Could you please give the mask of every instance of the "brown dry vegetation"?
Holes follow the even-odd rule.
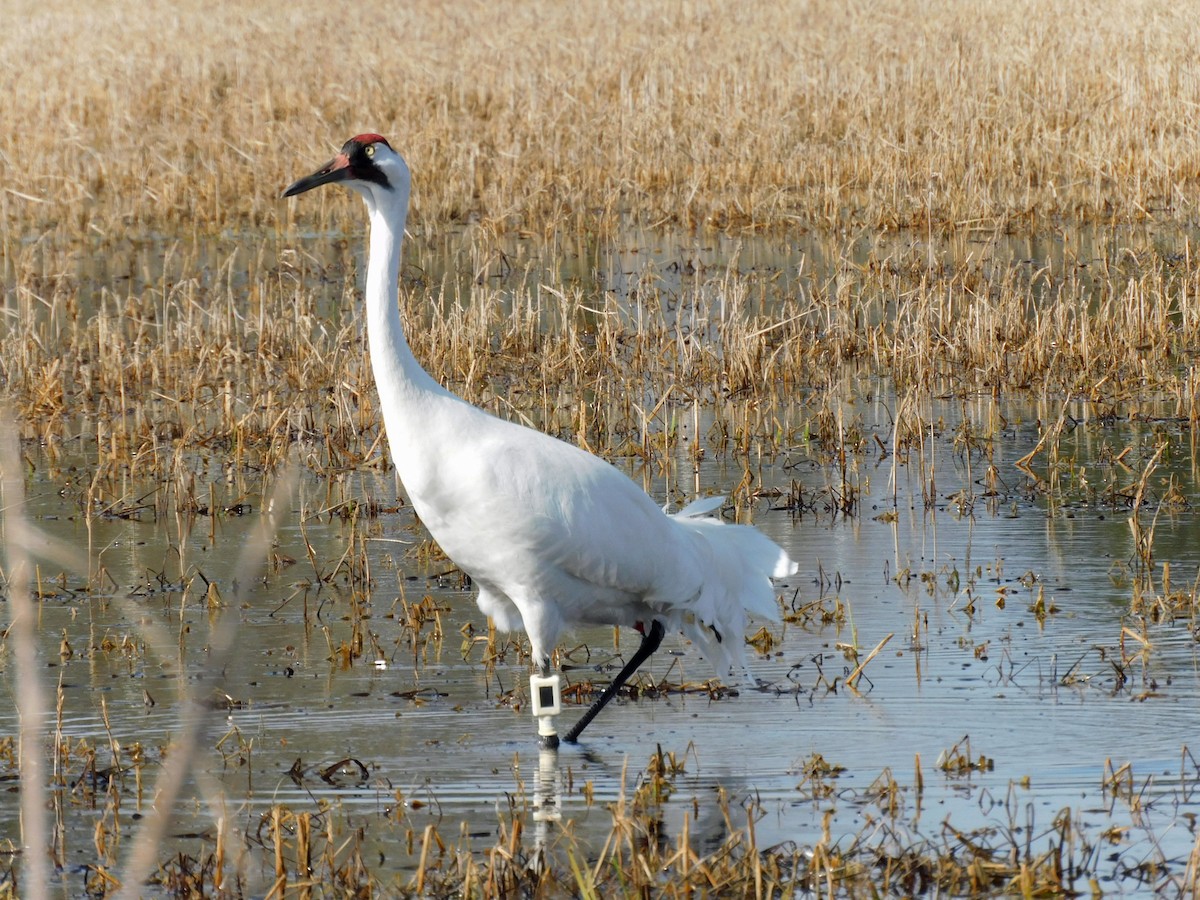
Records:
[[[170,441],[259,447],[271,464],[299,431],[320,432],[361,460],[375,417],[353,297],[341,287],[353,257],[329,269],[295,252],[305,231],[347,235],[359,247],[361,209],[333,191],[305,205],[280,202],[279,188],[357,130],[387,132],[416,171],[412,299],[416,349],[430,368],[479,402],[530,376],[529,358],[570,388],[623,395],[633,383],[657,396],[676,384],[690,397],[716,386],[769,399],[821,384],[845,362],[948,391],[1031,388],[1107,401],[1133,385],[1165,390],[1192,411],[1189,355],[1197,345],[1197,277],[1190,259],[1169,266],[1153,251],[1124,266],[1071,251],[1033,298],[1029,279],[989,253],[1013,229],[1069,234],[1079,223],[1190,222],[1197,193],[1199,68],[1185,14],[1170,4],[1127,2],[1060,8],[1050,17],[1031,4],[897,2],[853,11],[841,5],[555,4],[356,7],[353,17],[325,4],[268,6],[26,7],[1,34],[7,89],[0,98],[0,221],[6,321],[0,377],[31,436],[52,437],[69,415],[100,423],[110,450],[161,460]],[[635,323],[613,298],[563,283],[554,262],[567,248],[603,246],[627,222],[676,227],[825,233],[834,264],[754,318],[737,307],[771,288],[733,271],[687,285],[703,319],[722,318],[711,342],[684,342],[661,293],[641,291]],[[463,273],[486,276],[466,292],[422,278],[434,242],[446,237]],[[915,240],[855,261],[847,250],[856,234],[910,228]],[[544,237],[506,280],[492,277],[510,259],[515,235]],[[557,424],[600,446],[613,446],[603,421]],[[313,296],[342,299],[342,314],[318,315]],[[942,240],[960,266],[931,265]],[[444,299],[463,308],[447,318]]]
[[[605,223],[624,210],[650,222],[745,227],[1035,226],[1061,218],[1108,221],[1192,215],[1200,174],[1198,53],[1189,11],[1176,4],[1142,0],[1057,4],[1052,16],[1038,3],[896,1],[858,6],[833,2],[763,4],[601,2],[582,4],[356,4],[351,11],[324,3],[106,5],[20,4],[0,35],[6,90],[0,104],[5,175],[3,225],[11,240],[53,229],[58,237],[204,233],[271,226],[280,212],[278,191],[301,162],[323,156],[346,136],[369,128],[391,135],[418,172],[417,224],[428,229],[476,215],[494,229],[526,228],[539,233]],[[357,222],[357,210],[327,200],[342,225]]]

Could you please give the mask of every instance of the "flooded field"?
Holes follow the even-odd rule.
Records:
[[[310,891],[310,877],[441,893],[473,865],[494,875],[498,847],[529,886],[574,891],[581,866],[612,865],[616,835],[668,849],[690,847],[692,862],[760,851],[793,890],[819,892],[822,866],[844,879],[1001,892],[1032,883],[1131,893],[1195,884],[1200,769],[1194,754],[1200,705],[1195,422],[1160,391],[1115,409],[1074,397],[916,391],[846,365],[822,388],[773,399],[770,426],[738,438],[747,411],[737,395],[662,403],[630,433],[618,427],[590,435],[659,501],[678,507],[694,495],[729,494],[723,515],[752,521],[800,562],[800,574],[777,584],[784,621],[752,635],[755,688],[728,689],[677,635],[646,665],[629,697],[605,711],[579,745],[539,754],[527,703],[529,660],[520,635],[491,635],[462,576],[425,539],[391,473],[379,465],[307,466],[322,453],[319,436],[299,434],[282,468],[268,472],[219,447],[181,448],[168,480],[105,465],[96,422],[81,421],[48,445],[24,441],[28,522],[46,542],[35,577],[41,683],[58,704],[47,723],[56,890],[66,897],[91,891],[128,861],[158,807],[173,813],[153,842],[157,890]],[[790,298],[823,293],[839,268],[815,246],[716,240],[699,245],[641,236],[566,273],[589,296],[611,295],[635,319],[652,282],[659,316],[682,317],[691,298],[735,276],[774,286],[757,294],[765,314],[785,320]],[[1083,256],[1061,256],[1064,241],[949,245],[923,255],[945,271],[973,266],[1022,273],[1029,292],[1052,291],[1079,268],[1117,265],[1125,248],[1148,241],[1168,270],[1176,251],[1143,231],[1072,237]],[[579,690],[608,681],[636,635],[584,629],[562,647],[568,682]],[[16,708],[0,708],[9,777],[16,779]],[[853,252],[856,267],[899,252],[865,239]],[[0,804],[0,827],[14,846],[20,833],[16,803]],[[553,426],[572,415],[543,401],[523,412]],[[161,800],[172,754],[187,757],[169,804]],[[13,695],[14,654],[4,653],[3,675]]]

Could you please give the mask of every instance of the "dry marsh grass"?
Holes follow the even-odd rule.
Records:
[[[669,281],[665,266],[647,261],[635,297],[566,278],[538,259],[482,284],[416,279],[406,285],[404,303],[414,350],[429,370],[473,402],[571,439],[603,454],[661,460],[670,456],[678,426],[699,404],[716,412],[711,448],[734,456],[774,455],[812,430],[828,438],[837,423],[821,412],[838,406],[849,379],[885,375],[900,396],[1031,395],[1052,406],[1067,398],[1082,400],[1096,417],[1135,412],[1142,401],[1167,402],[1175,417],[1194,424],[1200,417],[1195,356],[1200,343],[1200,284],[1194,268],[1150,253],[1135,265],[1094,278],[1106,261],[1072,264],[1033,279],[1018,267],[1005,268],[998,281],[978,262],[934,268],[886,247],[862,263],[845,256],[828,271],[778,282],[778,272],[728,270]],[[186,478],[197,451],[239,469],[274,468],[292,452],[316,472],[387,463],[353,278],[358,258],[350,247],[322,259],[285,251],[273,257],[263,239],[260,253],[211,271],[204,254],[181,252],[177,266],[196,275],[160,278],[129,294],[104,288],[90,298],[71,277],[54,278],[44,291],[29,277],[17,282],[1,342],[0,376],[19,413],[22,432],[54,452],[64,439],[82,436],[96,443],[96,472]]]
[[[856,8],[828,1],[729,7],[712,2],[550,4],[356,5],[353,17],[319,2],[237,5],[163,4],[28,5],[9,17],[0,38],[5,66],[2,221],[9,243],[38,237],[115,239],[125,233],[180,235],[269,227],[281,213],[278,188],[354,132],[369,128],[391,135],[418,172],[415,225],[434,229],[473,217],[494,231],[611,227],[622,212],[654,224],[757,228],[1037,226],[1060,219],[1117,221],[1193,217],[1200,169],[1197,141],[1200,77],[1188,10],[1167,3],[1138,0],[1059,4],[1051,17],[1032,2],[943,4],[893,0]],[[332,196],[289,213],[306,221],[358,223],[357,209]]]
[[[672,798],[687,792],[688,768],[704,766],[694,753],[683,759],[658,751],[640,768],[625,768],[618,797],[594,812],[611,820],[609,837],[598,851],[582,842],[569,823],[548,828],[532,823],[542,801],[537,784],[520,783],[497,812],[492,836],[484,844],[451,822],[414,822],[400,798],[372,816],[352,816],[337,801],[304,812],[281,802],[250,817],[242,842],[228,837],[224,821],[217,830],[190,837],[187,846],[144,874],[144,886],[158,897],[238,897],[257,892],[268,897],[376,896],[425,897],[689,897],[698,894],[770,898],[806,893],[822,896],[940,896],[1071,896],[1101,884],[1187,893],[1195,889],[1197,858],[1168,859],[1157,845],[1153,821],[1167,803],[1141,796],[1149,782],[1129,765],[1107,767],[1098,789],[1113,813],[1133,823],[1121,833],[1097,827],[1083,809],[1038,810],[1022,805],[1030,786],[1013,781],[1004,801],[991,800],[986,825],[959,828],[948,818],[930,819],[920,758],[910,783],[885,768],[874,780],[852,787],[839,782],[846,770],[814,753],[797,770],[796,802],[828,807],[835,802],[861,811],[861,828],[848,835],[831,834],[832,811],[821,834],[809,848],[790,841],[764,847],[755,829],[770,814],[758,799],[719,792],[704,815],[686,812],[679,824],[667,825]],[[115,752],[109,768],[97,764],[105,751],[84,742],[59,744],[54,760],[68,772],[84,772],[70,788],[55,793],[97,808],[97,862],[80,875],[90,896],[110,896],[122,887],[117,863],[122,803],[142,802],[139,784],[154,762],[141,746]],[[969,791],[972,777],[991,763],[985,755],[974,757],[966,737],[931,768]],[[1189,790],[1195,790],[1195,761],[1186,751],[1179,763]],[[0,766],[15,767],[11,747],[0,747]],[[585,790],[574,789],[571,803],[593,805]],[[15,885],[12,868],[0,871],[0,884]]]
[[[319,4],[139,7],[26,7],[0,35],[8,82],[0,113],[11,126],[0,140],[0,257],[5,294],[0,381],[19,408],[25,436],[47,439],[93,421],[101,451],[158,469],[179,445],[231,448],[272,466],[299,435],[326,441],[313,457],[347,464],[381,455],[351,280],[363,226],[359,205],[331,191],[310,204],[282,204],[278,188],[358,129],[384,130],[410,158],[417,179],[408,270],[413,343],[433,374],[510,414],[553,417],[556,407],[574,405],[575,419],[550,426],[598,449],[627,447],[639,413],[627,405],[618,423],[587,415],[585,396],[635,396],[639,406],[712,399],[717,392],[771,405],[802,390],[828,387],[846,364],[940,391],[1023,390],[1086,396],[1102,404],[1146,387],[1176,396],[1181,413],[1194,416],[1197,276],[1187,253],[1181,263],[1138,248],[1131,266],[1119,250],[1040,277],[989,255],[1015,229],[1066,234],[1083,222],[1190,222],[1200,169],[1195,122],[1200,79],[1183,13],[1170,5],[1116,0],[1100,8],[1071,3],[1047,18],[1027,4],[895,2],[857,11],[822,2],[740,9],[697,3],[357,8],[352,20]],[[647,226],[826,233],[828,263],[779,288],[751,272],[700,273],[675,295],[648,265],[635,300],[613,297],[564,276],[554,260],[613,241],[631,221]],[[851,250],[862,234],[909,228],[910,239],[857,259]],[[348,242],[354,252],[310,257],[301,238],[314,232]],[[476,282],[441,282],[427,267],[446,255]],[[939,263],[939,241],[950,241],[954,265]],[[558,398],[524,383],[564,385]]]

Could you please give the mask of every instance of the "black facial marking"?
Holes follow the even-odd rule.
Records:
[[[342,150],[349,162],[349,167],[355,179],[374,183],[390,189],[391,186],[382,170],[376,165],[367,151],[374,143],[364,143],[356,139],[351,139],[344,144]],[[379,143],[386,145],[386,141],[379,141]]]

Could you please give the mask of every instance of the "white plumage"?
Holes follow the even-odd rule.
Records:
[[[748,613],[776,621],[778,608],[771,580],[797,571],[785,552],[753,527],[726,524],[706,516],[720,501],[700,500],[674,515],[665,514],[639,486],[612,465],[576,447],[529,428],[497,418],[463,401],[433,380],[417,363],[406,341],[398,309],[398,272],[410,191],[409,167],[380,135],[368,134],[352,138],[326,167],[288,187],[285,197],[328,183],[341,182],[364,197],[370,220],[370,248],[366,284],[367,322],[371,359],[387,435],[397,470],[415,510],[443,551],[478,585],[478,607],[503,630],[525,629],[537,664],[545,674],[562,631],[583,623],[634,626],[645,633],[655,621],[667,630],[680,630],[699,646],[721,675],[744,672],[743,645]]]

